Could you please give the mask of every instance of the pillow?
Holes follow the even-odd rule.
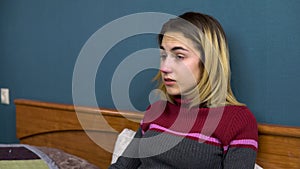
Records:
[[[262,167],[257,164],[256,163],[254,169],[264,169]]]
[[[117,160],[119,156],[121,156],[124,151],[133,138],[135,134],[135,131],[125,128],[118,136],[115,144],[112,158],[111,164],[115,163]]]
[[[129,129],[125,128],[118,136],[114,147],[113,155],[111,163],[112,164],[116,162],[119,156],[121,156],[124,151],[133,138],[136,132]],[[254,169],[263,169],[262,167],[257,164],[255,164]]]

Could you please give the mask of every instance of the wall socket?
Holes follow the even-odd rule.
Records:
[[[10,104],[9,97],[9,89],[7,88],[1,88],[1,103],[4,104]]]

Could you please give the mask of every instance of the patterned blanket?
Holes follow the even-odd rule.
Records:
[[[0,169],[100,169],[96,166],[83,159],[73,155],[67,153],[61,150],[53,148],[45,147],[40,147],[21,144],[9,144],[11,145],[4,144],[0,144]]]
[[[32,146],[19,144],[10,145],[0,144],[0,168],[3,169],[58,169],[58,165],[57,167],[54,162],[45,154],[36,148]]]

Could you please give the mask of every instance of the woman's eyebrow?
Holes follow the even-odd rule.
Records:
[[[172,48],[171,51],[181,50],[188,51],[190,50],[184,48],[180,46],[176,46]],[[162,46],[160,46],[160,49],[164,50],[166,49]]]
[[[186,49],[180,46],[176,46],[172,48],[171,51],[181,50],[188,51],[188,49]]]

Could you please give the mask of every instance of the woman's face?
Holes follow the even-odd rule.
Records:
[[[181,95],[183,96],[196,87],[200,79],[200,73],[201,71],[199,66],[200,60],[200,52],[194,47],[193,42],[189,39],[184,37],[183,33],[173,32],[168,32],[164,34],[160,48],[161,48],[161,60],[160,69],[163,82],[166,88],[167,93],[172,96],[177,95]]]

